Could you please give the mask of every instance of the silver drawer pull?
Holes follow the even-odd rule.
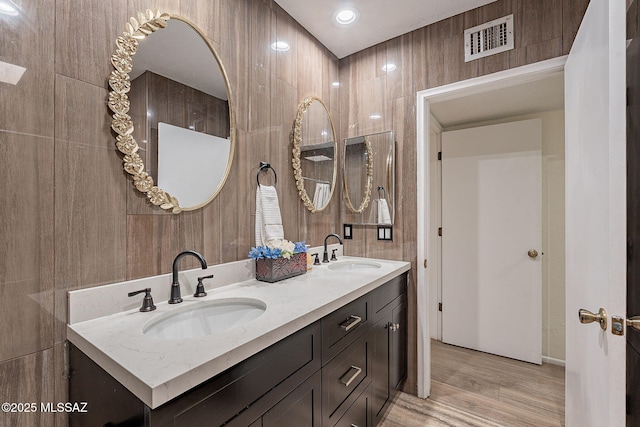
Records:
[[[357,325],[362,321],[361,317],[353,315],[351,315],[347,320],[340,324],[341,329],[345,331],[345,332],[348,331]]]
[[[356,366],[352,365],[350,369],[340,378],[340,383],[347,387],[359,376],[362,371],[362,369]],[[351,375],[349,379],[345,381],[344,379],[350,375],[351,373]]]

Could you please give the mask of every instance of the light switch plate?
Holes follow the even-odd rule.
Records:
[[[377,229],[377,240],[389,241],[393,241],[393,237],[392,226],[378,226]]]

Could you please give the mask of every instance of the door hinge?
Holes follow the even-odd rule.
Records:
[[[442,227],[439,227],[438,230],[438,236],[442,237],[440,236],[442,236]]]
[[[442,312],[442,303],[438,303],[438,311]]]
[[[442,152],[441,151],[439,152],[438,153],[437,157],[441,162],[442,158]]]

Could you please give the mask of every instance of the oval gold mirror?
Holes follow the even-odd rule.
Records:
[[[110,76],[109,108],[113,111],[112,129],[117,133],[116,146],[123,153],[124,170],[131,175],[136,189],[145,195],[152,204],[175,213],[198,209],[213,200],[223,186],[232,164],[235,145],[235,122],[228,79],[221,61],[213,47],[201,31],[184,18],[149,10],[130,19],[126,30],[116,41],[117,49],[110,59],[115,69]]]
[[[363,213],[370,203],[373,177],[373,152],[370,139],[367,136],[359,138],[352,138],[345,141],[344,152],[344,173],[343,177],[344,187],[344,197],[346,206],[349,211],[353,213]]]
[[[296,183],[299,195],[306,208],[311,212],[318,212],[323,210],[327,207],[335,189],[335,183],[337,171],[337,138],[331,117],[327,108],[321,99],[313,96],[304,100],[299,106],[294,124],[293,137],[293,156],[292,161]]]
[[[390,225],[394,224],[395,204],[395,134],[391,131],[355,137],[344,140],[343,149],[343,186],[344,206],[342,218],[344,223],[367,225]]]

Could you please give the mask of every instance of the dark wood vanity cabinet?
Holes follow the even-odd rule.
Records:
[[[371,401],[373,425],[377,425],[384,414],[388,404],[402,385],[407,373],[407,310],[406,281],[403,275],[374,290],[371,294],[371,298],[374,323],[370,332],[374,354],[372,370]]]
[[[124,426],[130,427],[209,426],[247,426],[259,419],[284,399],[296,391],[306,380],[311,384],[316,396],[313,405],[317,422],[308,426],[320,426],[320,384],[318,373],[321,367],[321,323],[317,321],[174,399],[154,409],[148,407],[76,347],[70,346],[70,364],[71,376],[69,384],[69,398],[88,402],[88,411],[84,413],[75,413],[70,416],[70,427],[103,426],[111,427]]]
[[[177,426],[273,427],[280,426],[374,427],[379,422],[394,394],[406,377],[406,277],[405,273],[253,356],[156,409],[150,409],[76,347],[70,345],[70,401],[87,401],[88,413],[72,413],[69,426],[135,426],[154,427]]]
[[[329,427],[345,426],[350,427],[372,427],[378,424],[395,394],[407,377],[407,275],[403,274],[382,285],[363,297],[354,301],[322,319],[323,342],[322,361],[322,397],[323,425]]]

